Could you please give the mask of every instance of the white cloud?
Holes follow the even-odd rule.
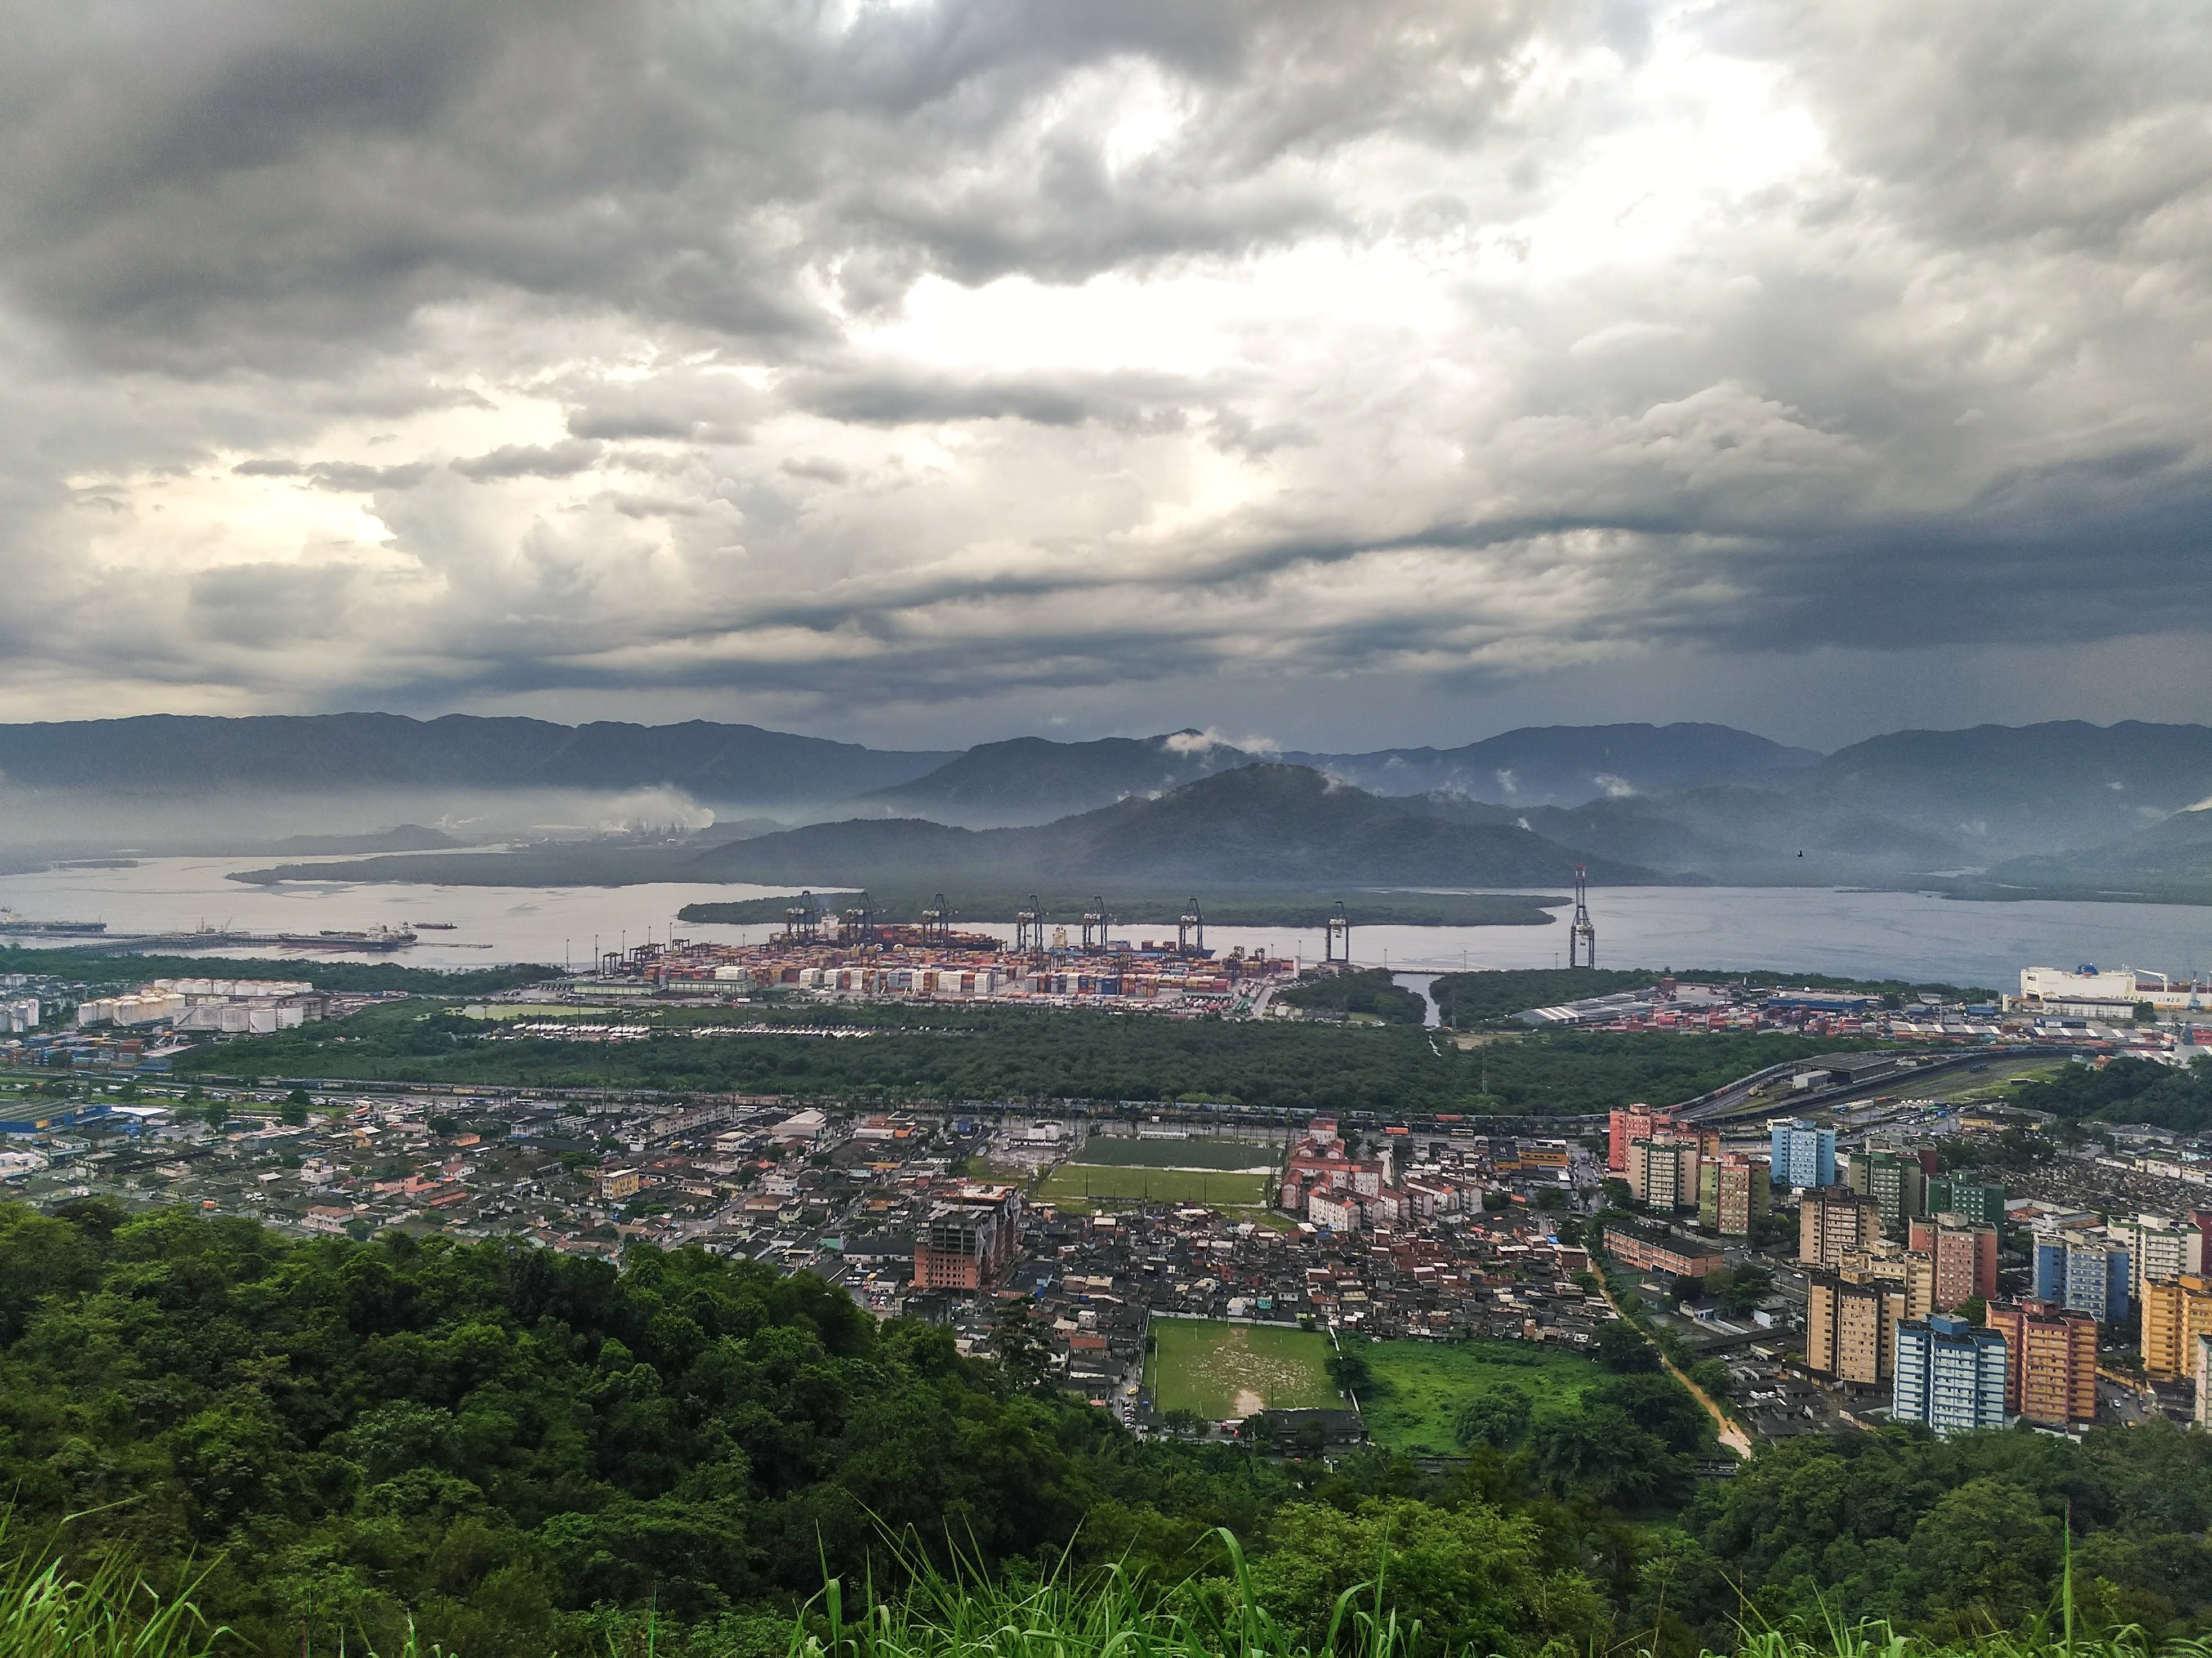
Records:
[[[748,5],[708,16],[643,1],[347,14],[258,0],[204,0],[109,28],[52,9],[0,66],[0,714],[717,695],[803,712],[957,705],[1047,686],[1132,698],[1170,676],[1301,685],[1498,683],[1674,653],[1776,649],[1947,653],[2203,628],[2203,599],[2171,582],[2210,495],[2212,23],[2176,5],[1828,6],[1761,0],[1653,7],[1278,3],[1189,7]]]

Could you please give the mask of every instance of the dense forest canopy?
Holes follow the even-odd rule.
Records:
[[[177,1060],[180,1075],[426,1081],[537,1086],[615,1086],[868,1099],[956,1102],[988,1099],[1214,1100],[1316,1111],[1585,1114],[1636,1098],[1661,1105],[1692,1097],[1758,1068],[1850,1045],[1784,1035],[1546,1033],[1467,1051],[1414,1025],[1380,1027],[1176,1018],[1085,1011],[948,1006],[769,1013],[767,1022],[866,1023],[876,1033],[858,1041],[776,1035],[692,1036],[691,1029],[753,1017],[723,1010],[623,1015],[652,1024],[648,1039],[613,1045],[546,1037],[510,1039],[498,1022],[468,1018],[457,1008],[419,1002],[389,1005],[339,1021],[204,1048]]]
[[[2191,1135],[2212,1129],[2212,1056],[2199,1053],[2183,1068],[2131,1057],[2116,1057],[2100,1067],[2076,1064],[2060,1067],[2047,1078],[2023,1083],[2014,1090],[2014,1102],[2028,1108],[2052,1113],[2063,1119],[2148,1124]]]
[[[1535,1400],[1467,1416],[1464,1461],[1439,1474],[1376,1451],[1335,1466],[1277,1462],[1228,1445],[1137,1442],[1105,1414],[1050,1393],[1016,1365],[962,1357],[945,1332],[908,1321],[878,1324],[830,1284],[698,1254],[634,1250],[622,1268],[509,1243],[285,1238],[246,1222],[165,1210],[132,1218],[97,1199],[48,1215],[0,1206],[0,1474],[14,1493],[18,1536],[47,1535],[81,1564],[125,1553],[161,1584],[204,1568],[204,1608],[268,1657],[369,1640],[395,1651],[407,1625],[467,1658],[519,1658],[593,1647],[653,1607],[666,1644],[702,1655],[782,1650],[782,1619],[830,1573],[897,1580],[890,1540],[941,1564],[954,1548],[1015,1579],[1119,1562],[1164,1592],[1196,1574],[1190,1594],[1219,1593],[1217,1525],[1248,1540],[1269,1606],[1318,1637],[1336,1595],[1396,1558],[1391,1599],[1443,1641],[1529,1657],[1553,1639],[1587,1650],[1651,1643],[1670,1655],[1732,1643],[1738,1616],[1891,1615],[1931,1631],[2021,1625],[2048,1604],[2070,1509],[2077,1591],[2093,1624],[2139,1619],[2156,1635],[2204,1628],[2212,1612],[2212,1439],[2170,1427],[2094,1430],[2080,1443],[2022,1430],[1940,1442],[1903,1429],[1771,1445],[1733,1479],[1696,1484],[1687,1459],[1711,1449],[1702,1414],[1636,1351],[1600,1356],[1618,1371],[1576,1414]]]
[[[1278,993],[1275,1000],[1296,1008],[1371,1015],[1386,1023],[1419,1025],[1424,1022],[1426,1005],[1422,996],[1397,984],[1392,974],[1376,969],[1352,972],[1311,975],[1296,986]]]

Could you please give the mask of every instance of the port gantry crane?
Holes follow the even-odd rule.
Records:
[[[1110,920],[1105,910],[1103,896],[1094,895],[1089,908],[1081,915],[1081,943],[1084,950],[1103,949],[1108,944]]]
[[[810,890],[804,891],[796,903],[786,908],[783,941],[790,944],[818,942],[820,908]]]
[[[1569,968],[1578,965],[1577,952],[1588,958],[1578,963],[1594,969],[1595,965],[1595,930],[1588,910],[1586,872],[1584,866],[1578,865],[1575,868],[1574,912],[1570,929]]]
[[[1036,894],[1030,895],[1027,907],[1016,914],[1013,952],[1018,955],[1032,951],[1042,956],[1046,947],[1044,927],[1048,914],[1040,904]]]
[[[854,905],[843,910],[838,917],[837,943],[842,946],[855,946],[872,941],[876,935],[874,914],[868,893],[864,890],[859,893]]]
[[[923,942],[949,948],[951,941],[951,926],[953,916],[944,893],[935,894],[932,905],[922,911],[920,917],[920,926]]]
[[[1351,964],[1350,942],[1352,928],[1344,903],[1340,900],[1325,922],[1324,965],[1339,964],[1348,968]]]
[[[1199,902],[1194,896],[1189,900],[1186,912],[1177,920],[1177,951],[1184,955],[1205,953],[1204,919]]]

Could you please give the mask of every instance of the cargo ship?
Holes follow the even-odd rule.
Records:
[[[258,941],[295,950],[320,950],[341,952],[361,951],[393,951],[416,944],[418,935],[410,928],[377,927],[367,930],[325,930],[314,934],[280,934]]]

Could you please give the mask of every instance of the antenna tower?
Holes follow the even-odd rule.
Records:
[[[1575,871],[1574,913],[1570,930],[1569,968],[1577,967],[1578,952],[1587,957],[1580,965],[1595,969],[1595,930],[1588,910],[1586,872],[1584,866],[1577,865]]]

